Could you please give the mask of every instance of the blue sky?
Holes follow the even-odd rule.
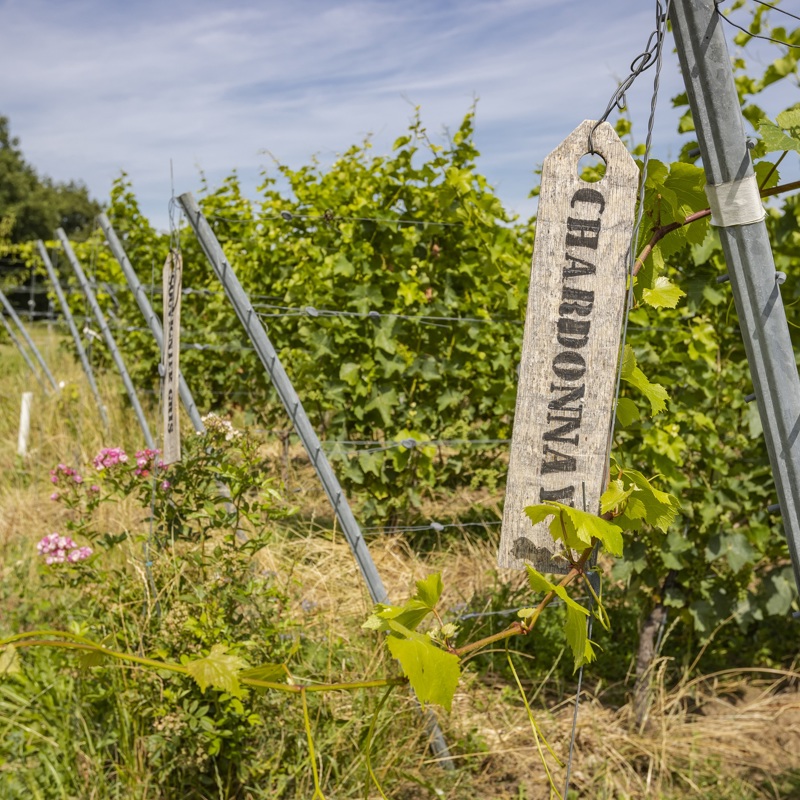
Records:
[[[476,96],[479,163],[508,208],[525,215],[534,209],[527,195],[534,183],[533,170],[582,119],[599,117],[619,80],[627,76],[630,62],[644,47],[655,23],[655,3],[638,0],[391,0],[208,1],[0,0],[0,114],[7,115],[27,159],[41,172],[58,180],[83,179],[97,198],[106,200],[113,179],[123,170],[129,174],[143,210],[159,228],[167,228],[172,166],[176,193],[199,190],[201,169],[213,185],[237,168],[247,193],[253,195],[260,171],[274,158],[297,168],[317,153],[323,162],[372,133],[377,152],[385,151],[404,130],[417,104],[430,134],[456,127]],[[676,155],[680,146],[670,99],[683,88],[669,38],[665,55],[654,152],[661,159]],[[641,76],[627,98],[637,138],[644,139],[653,70]]]

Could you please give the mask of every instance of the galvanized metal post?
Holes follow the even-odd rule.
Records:
[[[4,293],[0,290],[0,302],[19,330],[29,347],[51,385],[53,389],[59,389],[56,382],[41,354],[10,302]]]
[[[37,246],[39,253],[54,289],[74,342],[82,365],[98,407],[104,428],[108,432],[110,427],[106,409],[99,392],[93,372],[69,306],[46,248],[42,240],[37,240]]]
[[[749,364],[797,584],[800,590],[800,389],[800,382],[779,286],[784,276],[776,271],[765,222],[723,225],[717,228],[725,257]],[[721,17],[713,0],[672,0],[670,14],[677,50],[697,133],[708,185],[724,190],[731,183],[751,178],[753,171]]]
[[[373,602],[387,602],[387,594],[357,522],[297,394],[256,312],[224,254],[220,245],[190,192],[178,198],[201,245],[249,337],[298,433],[337,516],[369,590]]]
[[[250,300],[225,256],[221,246],[191,193],[186,191],[178,199],[201,246],[223,287],[275,388],[313,465],[337,517],[374,603],[389,603],[389,598],[352,510],[297,394]],[[445,769],[454,769],[453,759],[435,715],[428,709],[422,716],[430,739],[430,749]]]
[[[148,448],[155,449],[155,444],[134,386],[118,348],[100,307],[76,256],[63,229],[59,228],[56,233],[89,303],[111,354],[120,373],[130,401],[133,407]]]
[[[387,593],[350,506],[298,396],[256,312],[227,259],[219,243],[191,193],[185,193],[178,198],[192,228],[234,308],[274,386],[308,454],[334,510],[374,602],[389,603]],[[445,739],[432,712],[428,711],[423,716],[429,734],[431,750],[445,768],[453,768],[453,762]]]
[[[0,314],[0,319],[12,342],[16,346],[29,368],[43,389],[46,391],[46,386],[39,372],[10,325],[3,314]]]
[[[98,222],[106,237],[110,249],[121,267],[139,308],[156,340],[159,350],[163,350],[163,330],[161,322],[152,307],[141,283],[110,222],[105,214],[99,214]],[[179,379],[179,393],[184,406],[196,431],[203,432],[205,428],[189,387],[181,373]]]

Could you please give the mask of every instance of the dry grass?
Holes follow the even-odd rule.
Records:
[[[676,687],[667,685],[665,661],[656,670],[653,703],[646,730],[634,731],[629,706],[611,707],[600,694],[583,693],[576,737],[571,783],[582,798],[776,798],[796,796],[774,777],[800,768],[800,673],[756,669],[683,679]],[[140,438],[130,410],[114,399],[113,377],[101,382],[112,418],[112,437],[105,436],[79,368],[58,350],[58,337],[41,330],[38,335],[49,363],[57,363],[56,379],[67,382],[62,395],[44,394],[30,378],[9,346],[0,346],[0,360],[10,368],[2,382],[0,425],[0,547],[12,540],[35,541],[44,533],[58,528],[61,507],[49,502],[48,468],[62,459],[84,464],[100,447],[115,443],[134,450]],[[326,502],[303,458],[291,459],[291,502],[300,505],[306,528],[279,534],[261,556],[263,568],[274,572],[290,596],[292,612],[313,634],[363,646],[360,625],[372,606],[342,533],[325,525],[330,516]],[[456,758],[460,771],[447,781],[448,798],[549,798],[550,794],[524,708],[516,694],[469,670],[443,725],[450,741],[459,742]],[[391,598],[402,599],[413,591],[413,581],[433,571],[442,571],[445,586],[444,607],[472,606],[502,587],[516,589],[524,579],[519,573],[495,568],[496,543],[491,536],[464,535],[461,539],[449,536],[443,549],[417,555],[402,536],[372,537],[370,550]],[[573,710],[570,701],[548,707],[547,685],[529,689],[540,727],[563,760],[568,752]],[[15,455],[20,393],[26,390],[36,391],[30,455],[24,460]],[[479,501],[495,514],[497,497],[465,495],[427,507],[429,516],[472,507]],[[133,526],[140,522],[133,507],[117,506],[108,509],[108,527]],[[428,797],[417,784],[401,784],[390,792],[396,798]],[[377,653],[362,653],[357,661],[370,671],[383,667],[384,661]],[[348,696],[335,697],[331,707],[344,719],[352,712]],[[397,754],[386,754],[380,767],[386,772]],[[408,700],[409,727],[415,724],[413,704]],[[558,783],[563,783],[563,769],[555,768]],[[420,755],[416,767],[425,768],[426,758]],[[280,448],[275,446],[273,456],[280,463]]]

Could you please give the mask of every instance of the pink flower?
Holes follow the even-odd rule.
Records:
[[[142,477],[147,477],[154,464],[159,467],[163,467],[163,462],[156,457],[160,454],[160,450],[147,448],[136,453],[135,455],[137,466],[134,471],[135,475]]]
[[[94,484],[90,486],[89,491],[94,493],[98,493],[100,492],[100,488],[98,485]]]
[[[93,463],[96,470],[101,471],[106,468],[110,468],[122,463],[127,462],[128,457],[122,448],[103,448],[98,455],[94,458]]]
[[[86,546],[78,547],[71,537],[58,534],[54,532],[43,537],[37,544],[37,550],[39,554],[45,557],[45,563],[49,565],[61,563],[76,563],[86,559],[92,555],[92,549]]]
[[[83,477],[77,474],[75,476],[74,474],[74,479],[75,483],[80,484],[83,482]]]
[[[169,481],[165,480],[164,480],[161,485],[161,489],[166,491],[166,490],[170,488],[171,485]]]
[[[60,496],[58,492],[53,492],[50,496],[51,501],[58,501]]]

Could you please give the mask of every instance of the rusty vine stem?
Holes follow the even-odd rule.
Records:
[[[526,635],[530,633],[544,608],[556,597],[556,593],[552,591],[546,594],[527,622],[514,622],[501,632],[470,643],[458,648],[452,649],[452,653],[460,658],[483,648],[489,645],[517,635]],[[593,552],[594,546],[586,549],[558,585],[563,587],[567,586],[584,573],[585,566]]]
[[[655,229],[650,239],[636,259],[633,271],[634,275],[638,274],[646,259],[660,240],[669,233],[710,215],[710,209],[705,209],[689,215],[682,221],[668,224]],[[760,191],[761,197],[767,197],[800,188],[800,181],[796,181]]]

